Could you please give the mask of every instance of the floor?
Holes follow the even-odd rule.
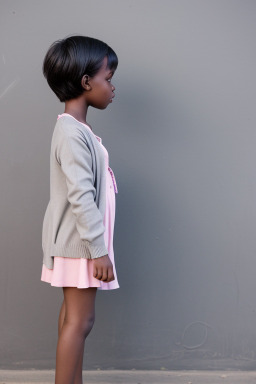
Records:
[[[217,384],[221,383],[226,384],[256,384],[256,371],[146,371],[136,370],[126,371],[120,370],[94,371],[84,370],[83,372],[84,384],[160,384]],[[54,370],[45,370],[41,371],[35,370],[30,371],[12,370],[0,370],[0,384],[9,383],[7,384],[21,383],[54,384],[54,380],[55,374]]]

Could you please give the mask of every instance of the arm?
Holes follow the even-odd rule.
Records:
[[[105,228],[103,222],[103,218],[94,200],[96,192],[93,182],[92,160],[90,151],[83,135],[77,130],[70,131],[61,126],[58,132],[59,136],[55,154],[58,161],[65,176],[68,191],[67,198],[71,205],[73,213],[76,219],[76,226],[81,239],[87,243],[92,259],[107,255],[108,251],[105,245],[104,236]]]

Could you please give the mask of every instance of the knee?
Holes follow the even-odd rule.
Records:
[[[89,317],[81,317],[81,315],[79,316],[71,319],[67,316],[64,321],[65,321],[66,326],[71,327],[72,329],[75,333],[80,335],[79,337],[85,338],[88,336],[92,329],[95,321],[95,317],[94,315]]]
[[[82,332],[85,338],[88,336],[92,329],[95,321],[95,317],[93,317],[95,316],[91,317],[83,321],[81,328],[82,328]]]

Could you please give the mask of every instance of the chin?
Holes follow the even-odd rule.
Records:
[[[100,105],[102,106],[94,106],[94,108],[101,110],[102,110],[106,109],[108,105],[103,105],[105,106]]]
[[[107,105],[103,106],[99,109],[103,110],[107,108],[109,106]]]

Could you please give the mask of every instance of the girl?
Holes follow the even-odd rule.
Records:
[[[115,214],[115,195],[118,191],[114,174],[109,165],[109,157],[100,137],[95,134],[87,121],[87,111],[89,106],[104,110],[113,100],[115,87],[110,82],[118,64],[116,53],[106,44],[98,39],[82,36],[72,36],[53,42],[46,54],[43,65],[43,72],[50,87],[61,102],[65,102],[65,111],[58,116],[52,137],[50,156],[50,199],[44,216],[42,234],[43,262],[41,280],[57,287],[62,287],[64,298],[60,311],[58,322],[58,338],[56,358],[55,384],[82,384],[83,357],[85,340],[92,328],[95,320],[95,301],[97,289],[108,290],[119,288],[114,261],[113,241]]]

